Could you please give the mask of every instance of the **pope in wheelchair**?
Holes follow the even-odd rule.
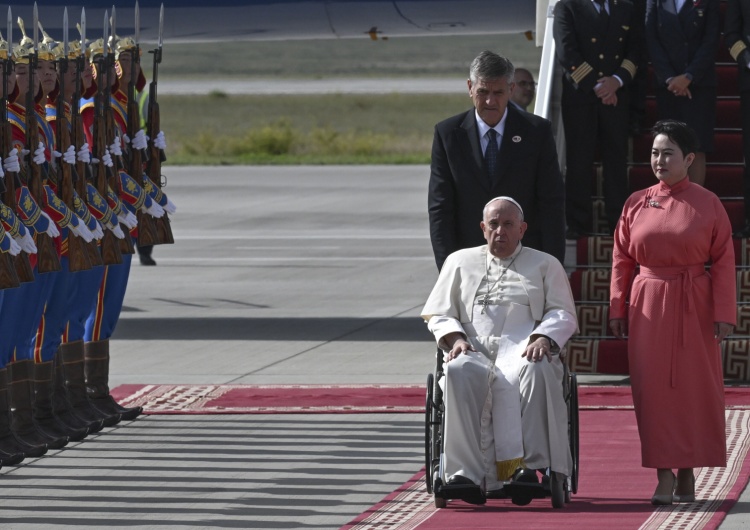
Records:
[[[527,504],[533,498],[546,496],[534,492],[545,488],[553,498],[553,506],[561,507],[562,486],[574,470],[569,443],[568,411],[562,388],[567,371],[560,357],[561,349],[577,329],[575,306],[567,276],[560,262],[551,255],[525,247],[520,243],[526,229],[521,206],[510,197],[499,197],[486,204],[480,226],[488,244],[453,252],[446,261],[421,315],[443,353],[443,376],[438,382],[444,398],[439,466],[429,466],[428,491],[434,481],[437,506],[439,499],[457,498],[473,504],[484,504],[488,497],[510,498],[518,505]]]

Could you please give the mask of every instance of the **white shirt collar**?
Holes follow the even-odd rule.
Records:
[[[493,128],[497,133],[501,140],[504,133],[506,120],[508,115],[508,111],[507,106],[504,113],[499,123],[493,127],[491,127],[484,122],[481,118],[475,108],[475,114],[479,132],[479,136],[482,140],[486,141],[485,137],[490,128]]]

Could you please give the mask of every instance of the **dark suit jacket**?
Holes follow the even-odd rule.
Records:
[[[687,4],[680,12],[676,14],[674,0],[648,0],[646,14],[646,38],[648,43],[650,59],[653,65],[658,83],[665,84],[667,79],[687,72],[693,76],[692,84],[699,86],[717,86],[715,60],[720,31],[720,9],[718,0],[694,0],[691,7],[691,0],[687,0]]]
[[[748,69],[748,63],[750,63],[750,42],[750,0],[729,0],[725,14],[724,21],[724,41],[732,56],[738,62],[739,78],[739,87],[740,91],[750,90],[750,69]]]
[[[605,29],[599,23],[599,13],[591,0],[561,0],[555,5],[554,16],[553,33],[556,45],[556,55],[564,71],[564,86],[563,103],[592,103],[598,99],[593,91],[598,79],[604,76],[618,76],[626,87],[632,81],[642,60],[643,21],[638,18],[638,11],[630,0],[609,1],[609,21]],[[618,91],[618,99],[623,96]]]
[[[457,250],[484,244],[485,240],[480,226],[485,204],[497,196],[510,196],[521,204],[528,227],[522,244],[551,254],[563,263],[565,251],[565,220],[564,211],[565,193],[550,122],[509,105],[501,147],[498,154],[497,175],[491,187],[485,169],[474,108],[436,124],[433,144],[428,199],[431,241],[437,265],[440,269],[448,255]]]

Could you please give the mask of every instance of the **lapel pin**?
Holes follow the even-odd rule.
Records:
[[[512,137],[512,141],[515,143],[518,143],[522,141],[521,137],[516,135]]]

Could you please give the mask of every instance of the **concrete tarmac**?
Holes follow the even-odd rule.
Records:
[[[428,236],[426,193],[429,170],[426,166],[287,167],[166,167],[167,192],[179,208],[172,221],[176,244],[154,247],[155,268],[142,266],[134,259],[123,313],[112,341],[111,387],[126,383],[237,383],[268,384],[307,383],[423,383],[433,367],[433,341],[417,315],[437,276]],[[423,464],[423,419],[421,414],[380,414],[376,415],[284,415],[148,416],[120,425],[38,459],[0,470],[4,493],[0,509],[0,528],[60,528],[71,527],[337,529],[409,479]],[[749,522],[750,499],[743,497],[721,529],[742,528]]]

